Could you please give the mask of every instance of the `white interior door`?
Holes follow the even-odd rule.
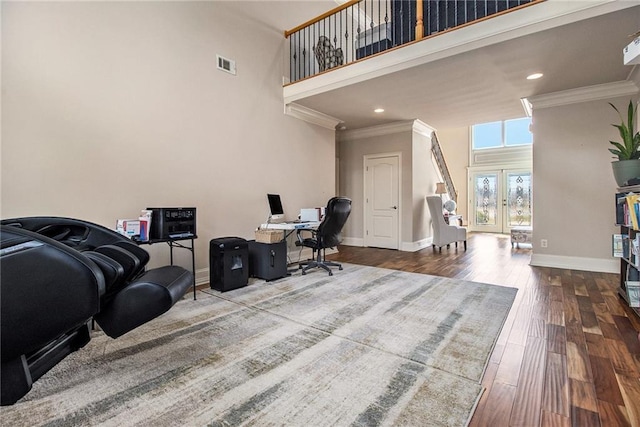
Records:
[[[512,227],[519,226],[532,226],[532,190],[531,186],[532,176],[531,170],[527,169],[520,170],[489,170],[472,172],[470,178],[473,191],[471,196],[471,205],[469,222],[471,230],[488,232],[509,233]]]
[[[399,249],[399,173],[400,155],[395,155],[380,157],[365,157],[365,219],[364,242],[365,246],[395,249]]]

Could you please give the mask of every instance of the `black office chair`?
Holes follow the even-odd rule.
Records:
[[[297,245],[311,248],[313,251],[313,260],[300,262],[299,269],[301,267],[303,276],[310,268],[322,268],[328,272],[330,276],[333,275],[330,267],[338,267],[340,271],[343,269],[341,264],[325,260],[325,252],[326,248],[332,248],[337,246],[341,241],[341,231],[349,216],[351,209],[351,200],[344,197],[333,197],[328,202],[323,220],[316,230],[298,230],[298,240]],[[312,237],[303,239],[301,233],[305,231],[311,231]]]

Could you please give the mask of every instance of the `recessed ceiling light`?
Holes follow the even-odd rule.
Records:
[[[544,75],[541,73],[535,73],[526,77],[526,79],[531,80],[533,80],[541,78]]]
[[[385,111],[383,108],[377,108],[373,111],[376,113],[381,113]]]

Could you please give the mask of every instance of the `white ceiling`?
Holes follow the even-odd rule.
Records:
[[[341,120],[348,130],[403,120],[418,119],[437,129],[465,126],[472,124],[525,116],[520,98],[599,84],[626,80],[632,70],[631,66],[623,66],[622,49],[633,40],[629,37],[640,29],[640,8],[637,1],[628,8],[501,42],[346,86],[297,99],[296,103]],[[525,79],[527,75],[538,71],[544,73],[543,79],[531,81]],[[385,108],[384,114],[372,113],[375,107]],[[426,40],[419,43],[430,43]]]

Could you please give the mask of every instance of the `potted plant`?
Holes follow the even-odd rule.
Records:
[[[629,102],[626,121],[618,109],[612,103],[608,103],[618,114],[621,120],[620,124],[612,124],[619,132],[621,138],[621,142],[609,141],[615,147],[608,150],[619,160],[611,162],[615,179],[619,187],[628,185],[629,180],[635,178],[640,178],[640,133],[635,130],[636,125],[637,103],[635,106],[631,100]]]

